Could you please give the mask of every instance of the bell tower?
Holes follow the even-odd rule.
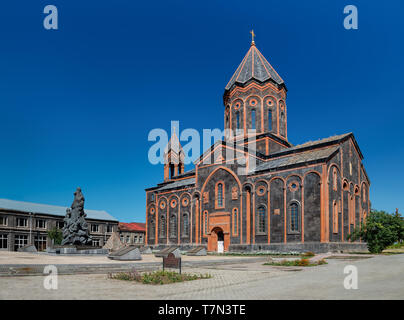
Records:
[[[286,96],[287,89],[283,80],[256,47],[254,39],[255,35],[251,30],[252,40],[249,50],[226,86],[223,98],[225,109],[225,128],[232,132],[233,136],[237,140],[247,136],[256,135],[258,136],[269,133],[287,144],[287,119]],[[270,152],[268,146],[265,146],[266,154]]]
[[[184,151],[174,130],[173,134],[166,147],[164,153],[164,182],[174,178],[180,174],[184,173]]]

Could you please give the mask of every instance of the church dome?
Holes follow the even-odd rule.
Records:
[[[230,91],[235,85],[244,86],[253,79],[260,83],[271,81],[276,84],[279,88],[284,87],[286,88],[283,80],[260,52],[255,45],[254,41],[253,41],[250,48],[237,69],[228,83],[225,88],[225,92]]]

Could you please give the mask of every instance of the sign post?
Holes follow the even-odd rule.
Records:
[[[179,269],[179,273],[181,274],[181,258],[176,258],[174,254],[173,253],[169,253],[166,257],[163,257],[163,270],[164,272],[165,268],[175,268]]]

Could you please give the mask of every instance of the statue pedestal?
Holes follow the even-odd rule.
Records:
[[[47,253],[51,254],[60,255],[105,255],[109,254],[107,249],[103,249],[100,247],[73,245],[56,246],[58,245],[51,247],[47,248]]]

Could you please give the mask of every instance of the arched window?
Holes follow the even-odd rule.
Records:
[[[205,236],[208,232],[208,212],[206,211],[204,211],[204,217],[203,215],[204,222],[203,233]]]
[[[256,114],[255,110],[252,110],[251,113],[251,129],[255,130],[256,128]]]
[[[164,237],[166,233],[166,221],[164,216],[161,216],[160,221],[160,237]]]
[[[224,201],[223,191],[224,193],[223,187],[225,186],[221,182],[217,184],[216,190],[217,208],[222,208],[224,205]]]
[[[184,213],[183,216],[183,233],[182,231],[183,236],[188,236],[189,234],[189,218],[188,213]]]
[[[170,237],[175,237],[177,233],[177,219],[175,215],[171,215],[169,223],[170,225]]]
[[[334,199],[333,206],[333,233],[338,233],[338,210],[336,201]]]
[[[150,228],[149,232],[150,236],[148,237],[153,238],[154,238],[155,234],[155,222],[153,218],[150,222]]]
[[[337,191],[337,172],[336,168],[333,168],[333,190],[336,191]]]
[[[292,203],[290,206],[290,230],[293,231],[299,231],[299,219],[298,210],[298,206],[296,203]]]
[[[238,210],[237,208],[233,208],[232,214],[232,218],[233,234],[235,236],[237,236],[238,232]]]
[[[240,114],[237,110],[236,115],[236,129],[240,129]]]
[[[263,233],[265,233],[266,229],[266,216],[265,207],[262,206],[258,208],[258,232]]]
[[[268,130],[271,131],[272,129],[272,109],[268,109]]]

